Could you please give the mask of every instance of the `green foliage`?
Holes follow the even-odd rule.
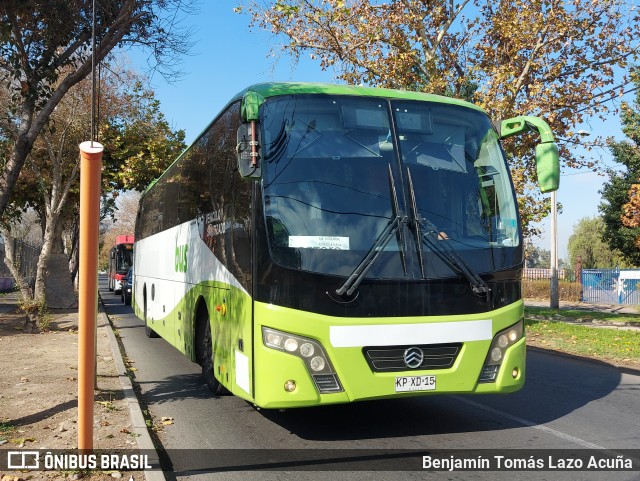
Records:
[[[192,0],[101,0],[96,11],[96,47],[92,47],[92,18],[93,2],[89,0],[3,0],[0,4],[0,112],[0,151],[0,219],[4,220],[4,215],[23,167],[35,144],[37,138],[50,123],[50,118],[70,89],[87,77],[92,68],[92,52],[96,53],[96,59],[99,63],[119,45],[138,45],[151,50],[150,62],[156,61],[152,67],[166,77],[176,76],[177,56],[185,53],[190,49],[189,32],[180,27],[181,17],[190,11]]]
[[[23,299],[17,308],[22,312],[42,331],[48,331],[52,317],[44,299],[39,300],[29,299]]]
[[[525,254],[526,262],[527,267],[532,268],[550,268],[551,260],[551,251],[538,247],[531,245],[527,245]]]
[[[550,299],[550,279],[537,279],[535,280],[523,279],[522,284],[522,293],[524,298],[531,299]],[[579,302],[581,301],[582,288],[581,283],[559,280],[558,284],[559,294],[559,299],[562,301]]]
[[[574,227],[573,232],[568,241],[568,252],[570,265],[575,266],[579,255],[582,259],[582,267],[585,269],[602,268],[625,267],[632,267],[617,249],[613,249],[604,241],[603,237],[605,230],[605,223],[602,217],[582,218]]]
[[[139,81],[130,92],[126,93],[129,109],[117,116],[107,119],[102,129],[102,141],[105,146],[105,152],[103,156],[103,195],[106,206],[114,207],[114,201],[108,197],[116,197],[119,190],[133,190],[142,191],[155,179],[160,176],[185,148],[185,134],[183,130],[173,131],[161,111],[159,102],[152,91],[144,89]]]
[[[602,201],[599,207],[605,227],[603,233],[603,238],[610,248],[618,250],[629,264],[636,266],[640,265],[640,249],[638,242],[640,235],[640,227],[628,227],[623,224],[624,206],[630,202],[629,191],[633,184],[638,184],[640,177],[640,90],[637,90],[633,106],[623,103],[621,117],[622,129],[629,140],[617,141],[609,140],[609,146],[616,161],[627,169],[623,171],[612,169],[608,171],[609,181],[604,184],[601,191]],[[640,77],[636,76],[634,82],[636,87],[640,88]]]

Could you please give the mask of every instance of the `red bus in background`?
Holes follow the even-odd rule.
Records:
[[[109,257],[108,284],[109,291],[113,291],[117,294],[121,294],[122,284],[122,279],[126,277],[128,270],[133,267],[133,253],[134,235],[120,235],[116,237],[116,244],[110,251]]]

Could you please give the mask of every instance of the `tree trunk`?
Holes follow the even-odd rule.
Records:
[[[69,259],[69,269],[71,276],[72,284],[77,287],[77,277],[79,266],[79,220],[77,217],[72,220],[71,225],[70,246]]]
[[[77,300],[73,286],[71,275],[68,268],[69,264],[69,257],[64,251],[63,235],[64,223],[58,218],[50,256],[47,262],[47,275],[45,279],[45,294],[47,307],[52,308],[66,308],[77,307]]]
[[[48,274],[47,269],[47,265],[52,251],[55,235],[55,231],[57,226],[59,215],[53,213],[47,221],[43,236],[43,245],[38,259],[34,293],[34,301],[37,303],[46,303],[46,296],[45,279]]]

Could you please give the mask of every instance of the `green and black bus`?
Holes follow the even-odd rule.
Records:
[[[201,366],[208,386],[216,393],[226,390],[263,408],[283,408],[440,393],[508,393],[522,388],[525,377],[525,344],[521,287],[523,244],[517,202],[500,139],[532,129],[542,137],[536,151],[539,186],[544,193],[557,189],[559,181],[558,151],[548,125],[538,117],[522,116],[494,124],[482,109],[463,101],[421,93],[362,87],[298,83],[265,83],[249,87],[235,96],[189,148],[143,194],[136,224],[133,305],[149,336],[159,335]]]

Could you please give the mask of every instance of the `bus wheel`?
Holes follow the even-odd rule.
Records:
[[[201,340],[202,358],[202,373],[206,384],[210,390],[215,395],[219,395],[224,393],[225,389],[215,377],[213,368],[214,364],[213,359],[214,359],[214,355],[212,351],[212,339],[210,323],[208,314],[205,314],[206,317],[202,320],[205,322],[204,334]]]
[[[151,338],[158,338],[159,336],[154,330],[150,328],[145,319],[145,333],[146,337]]]
[[[154,330],[149,327],[147,317],[147,307],[146,288],[143,295],[144,320],[145,324],[145,333],[146,337],[151,338],[158,338],[159,336]]]

